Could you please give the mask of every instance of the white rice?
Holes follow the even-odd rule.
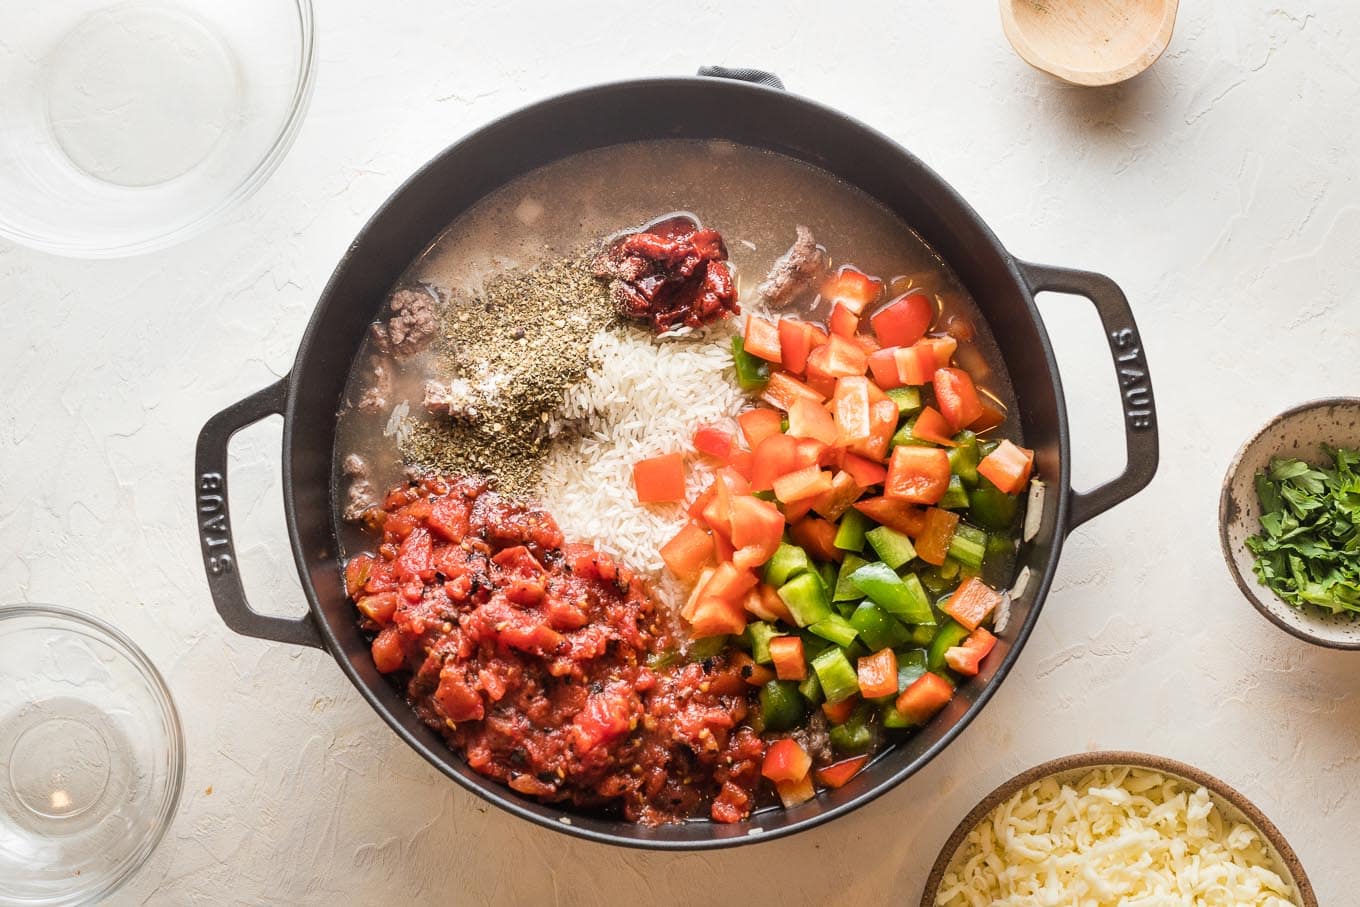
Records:
[[[599,333],[591,344],[590,355],[599,363],[568,393],[549,431],[563,438],[553,446],[542,468],[540,498],[568,538],[590,542],[650,580],[664,599],[674,603],[679,588],[664,571],[658,549],[676,533],[684,520],[682,504],[638,504],[631,471],[637,460],[672,452],[687,454],[687,504],[709,483],[713,468],[692,452],[692,432],[702,424],[724,424],[736,431],[732,418],[749,403],[733,380],[729,340],[733,326],[725,326],[661,340],[628,329]]]

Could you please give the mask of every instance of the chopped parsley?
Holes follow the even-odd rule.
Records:
[[[1261,506],[1261,532],[1247,540],[1246,545],[1256,557],[1253,569],[1261,584],[1268,586],[1280,599],[1299,609],[1308,604],[1333,612],[1360,612],[1360,473],[1360,450],[1324,447],[1324,453],[1335,466],[1314,466],[1294,458],[1273,458],[1266,472],[1255,475],[1255,486]]]

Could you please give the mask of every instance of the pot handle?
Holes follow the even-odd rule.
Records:
[[[1132,496],[1148,485],[1156,473],[1159,457],[1159,438],[1153,391],[1142,343],[1126,295],[1109,277],[1092,272],[1021,262],[1020,268],[1032,292],[1052,291],[1084,297],[1094,305],[1100,318],[1113,359],[1121,396],[1125,427],[1127,462],[1122,475],[1087,492],[1074,494],[1069,527],[1075,528]]]
[[[261,615],[249,607],[237,570],[238,566],[228,510],[227,465],[229,441],[236,432],[270,415],[284,413],[290,378],[286,376],[278,382],[228,407],[209,419],[199,434],[196,450],[196,508],[199,538],[211,596],[219,614],[228,627],[238,634],[285,643],[325,648],[311,615],[295,618]]]
[[[775,74],[767,71],[750,68],[734,68],[706,65],[700,67],[697,72],[698,76],[730,79],[754,83],[781,90],[785,90],[785,86],[781,78]]]

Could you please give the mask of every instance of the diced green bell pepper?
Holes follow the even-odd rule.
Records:
[[[913,579],[907,580],[901,577],[885,563],[875,562],[860,567],[851,576],[851,580],[869,599],[889,613],[908,623],[927,623],[933,621],[928,599],[912,573],[907,575]]]
[[[764,581],[777,589],[795,576],[812,569],[812,563],[804,548],[782,541],[766,565],[764,573]]]
[[[978,480],[977,466],[980,461],[978,440],[975,433],[965,430],[953,438],[957,446],[948,451],[951,473],[959,477],[964,484],[971,488],[977,484]]]
[[[819,679],[826,701],[833,703],[841,701],[859,692],[857,673],[844,652],[840,648],[830,647],[820,653],[812,659],[812,666]]]
[[[737,381],[742,390],[751,393],[762,391],[768,381],[770,372],[769,363],[745,351],[743,339],[734,335],[731,342],[732,354]]]
[[[960,523],[956,528],[948,549],[948,555],[963,565],[975,570],[981,567],[986,555],[987,534],[984,530],[966,523]]]
[[[801,695],[813,706],[820,705],[824,700],[824,696],[818,676],[814,671],[808,673],[806,678],[798,684],[798,689]]]
[[[814,571],[808,571],[794,577],[779,587],[777,592],[799,627],[807,627],[832,614],[828,593],[820,575]]]
[[[697,662],[720,654],[728,645],[729,637],[725,635],[703,637],[693,641],[689,646],[688,657],[691,662]]]
[[[904,690],[928,671],[928,654],[925,649],[914,648],[898,652],[898,689],[899,693]]]
[[[1014,525],[1019,509],[1019,496],[1004,493],[988,480],[983,477],[969,496],[969,518],[984,528],[996,530],[1008,530]]]
[[[891,568],[897,570],[916,557],[916,551],[909,537],[902,533],[885,526],[879,526],[866,532],[864,536],[879,558]]]
[[[980,458],[984,458],[996,450],[999,446],[1000,442],[996,440],[979,440],[979,452]]]
[[[777,498],[772,490],[764,490],[752,492],[752,496],[756,498],[764,501],[773,503],[777,502]]]
[[[937,625],[921,624],[911,628],[911,635],[910,642],[915,645],[920,646],[928,646],[934,639],[938,631]]]
[[[834,589],[837,579],[837,564],[829,561],[825,562],[818,561],[814,563],[814,568],[817,572],[822,580],[824,590],[826,590],[829,599],[830,590]]]
[[[852,507],[842,515],[833,543],[836,548],[850,552],[858,552],[864,548],[867,530],[873,526],[873,522],[865,515]]]
[[[965,487],[962,479],[957,475],[951,475],[947,489],[937,506],[947,510],[962,510],[968,508],[970,500],[968,492]]]
[[[803,720],[805,713],[804,699],[798,689],[798,684],[792,681],[772,680],[762,686],[759,695],[762,717],[765,729],[769,731],[786,731],[797,727]]]
[[[951,619],[940,626],[927,651],[927,666],[930,671],[937,672],[946,670],[945,654],[950,648],[961,645],[963,641],[970,634],[969,630]]]
[[[864,703],[857,707],[846,722],[831,727],[828,734],[832,748],[842,755],[854,755],[869,751],[874,745],[874,734],[870,719],[876,708],[870,703]]]
[[[899,415],[906,416],[914,416],[922,410],[922,400],[920,388],[904,386],[887,390],[886,394],[898,407]]]
[[[869,601],[861,603],[850,616],[849,621],[865,644],[872,651],[895,647],[910,640],[911,631],[895,618],[885,612]]]
[[[748,623],[744,634],[749,638],[752,658],[755,662],[762,664],[770,664],[772,659],[769,647],[770,640],[777,636],[782,635],[782,631],[772,623],[760,621]]]
[[[999,532],[988,533],[986,552],[986,557],[989,561],[995,558],[1008,558],[1016,553],[1016,542],[1013,537]]]
[[[851,646],[857,638],[857,630],[846,618],[837,613],[833,613],[808,627],[811,632],[841,647]]]
[[[847,554],[841,563],[832,598],[834,602],[854,601],[861,598],[862,594],[852,581],[851,576],[858,568],[869,562],[856,554]]]

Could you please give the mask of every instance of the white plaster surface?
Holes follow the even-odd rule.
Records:
[[[323,1],[319,6],[320,75],[310,113],[295,148],[268,185],[220,226],[179,248],[126,261],[72,262],[0,244],[0,382],[11,394],[0,414],[0,599],[63,603],[106,617],[138,640],[169,678],[185,718],[189,766],[182,808],[161,848],[114,904],[911,903],[952,825],[993,785],[1040,760],[1089,748],[1136,748],[1189,761],[1234,783],[1278,823],[1302,856],[1324,905],[1356,904],[1360,881],[1353,840],[1360,814],[1360,656],[1307,647],[1263,621],[1233,587],[1217,550],[1215,516],[1220,477],[1240,441],[1271,415],[1308,397],[1360,391],[1360,164],[1360,12],[1350,0],[1206,0],[1185,4],[1168,54],[1145,76],[1103,92],[1067,87],[1029,69],[1006,46],[992,2],[693,3],[630,6],[616,19],[604,3]],[[191,501],[193,439],[209,414],[285,374],[318,293],[357,228],[410,171],[452,140],[498,115],[566,88],[633,76],[688,73],[704,62],[777,70],[791,89],[843,109],[896,137],[952,182],[1020,257],[1104,271],[1124,286],[1136,310],[1160,401],[1162,470],[1148,492],[1072,534],[1040,625],[1000,693],[946,753],[901,787],[854,814],[791,839],[704,855],[654,855],[579,842],[508,817],[446,781],[383,726],[325,654],[233,636],[214,614],[202,576]],[[282,524],[276,423],[240,435],[232,456],[235,529],[255,606],[293,614],[303,607]],[[1080,485],[1113,475],[1123,461],[1113,377],[1093,313],[1079,300],[1050,296],[1042,306],[1065,372]]]

